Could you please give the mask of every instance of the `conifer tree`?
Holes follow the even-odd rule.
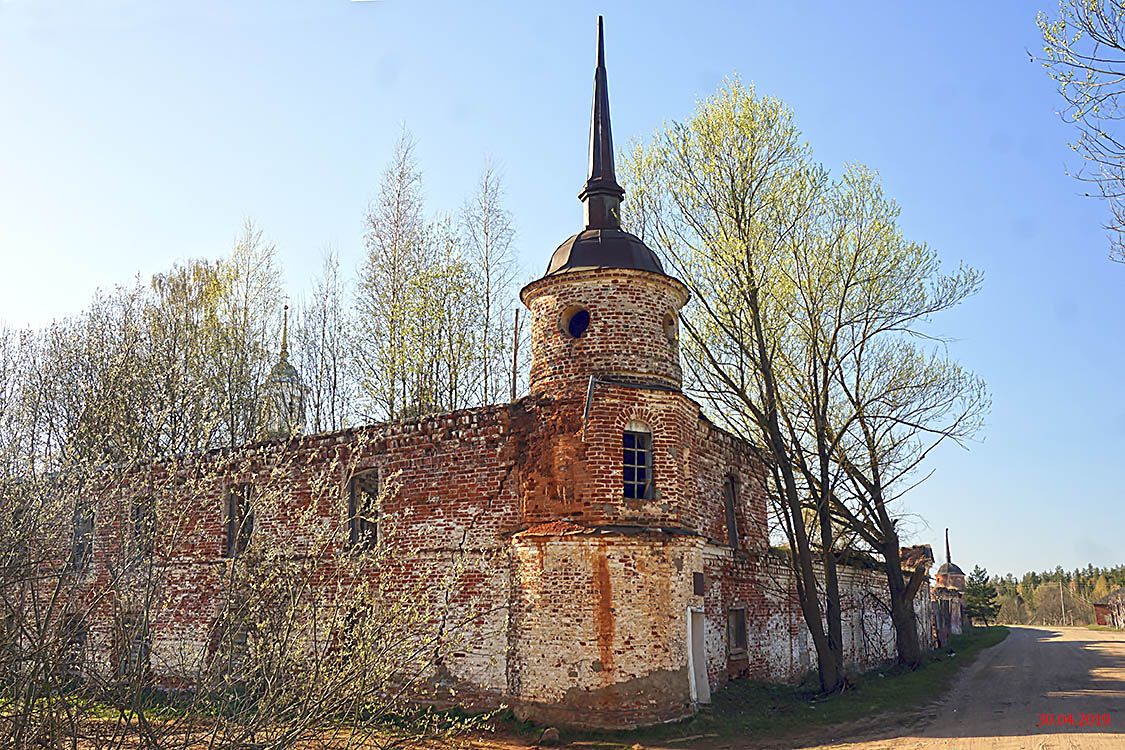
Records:
[[[997,602],[997,590],[989,578],[987,570],[977,564],[967,578],[965,593],[965,613],[975,621],[979,620],[987,626],[996,616],[1001,607]]]

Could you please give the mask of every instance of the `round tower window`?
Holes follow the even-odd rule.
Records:
[[[564,331],[569,334],[572,338],[579,338],[583,336],[589,326],[590,320],[590,315],[587,309],[577,307],[567,309],[562,320]]]

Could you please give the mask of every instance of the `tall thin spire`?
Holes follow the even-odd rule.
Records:
[[[620,204],[624,196],[624,191],[618,183],[615,174],[607,79],[604,56],[603,18],[598,16],[597,53],[590,134],[589,176],[579,198],[584,204],[586,226],[590,229],[615,229],[620,227]]]
[[[289,306],[286,303],[283,308],[283,328],[281,342],[280,359],[285,362],[288,358],[287,326]]]
[[[951,559],[949,539],[949,530],[947,527],[945,530],[946,558],[946,562],[951,565]]]

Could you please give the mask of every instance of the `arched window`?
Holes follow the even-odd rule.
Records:
[[[355,474],[349,483],[349,543],[352,549],[361,551],[374,549],[378,539],[378,525],[380,485],[377,469]]]
[[[623,437],[623,477],[624,497],[632,499],[652,499],[654,495],[652,468],[652,439],[651,430],[643,423],[632,421],[626,425]]]
[[[670,312],[665,315],[662,322],[662,326],[666,337],[669,342],[674,344],[678,339],[678,320],[675,314]]]

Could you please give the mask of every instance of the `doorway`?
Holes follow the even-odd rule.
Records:
[[[697,704],[706,704],[711,702],[711,697],[707,673],[705,641],[705,614],[701,609],[689,608],[688,613],[688,659],[690,690],[691,699]]]

